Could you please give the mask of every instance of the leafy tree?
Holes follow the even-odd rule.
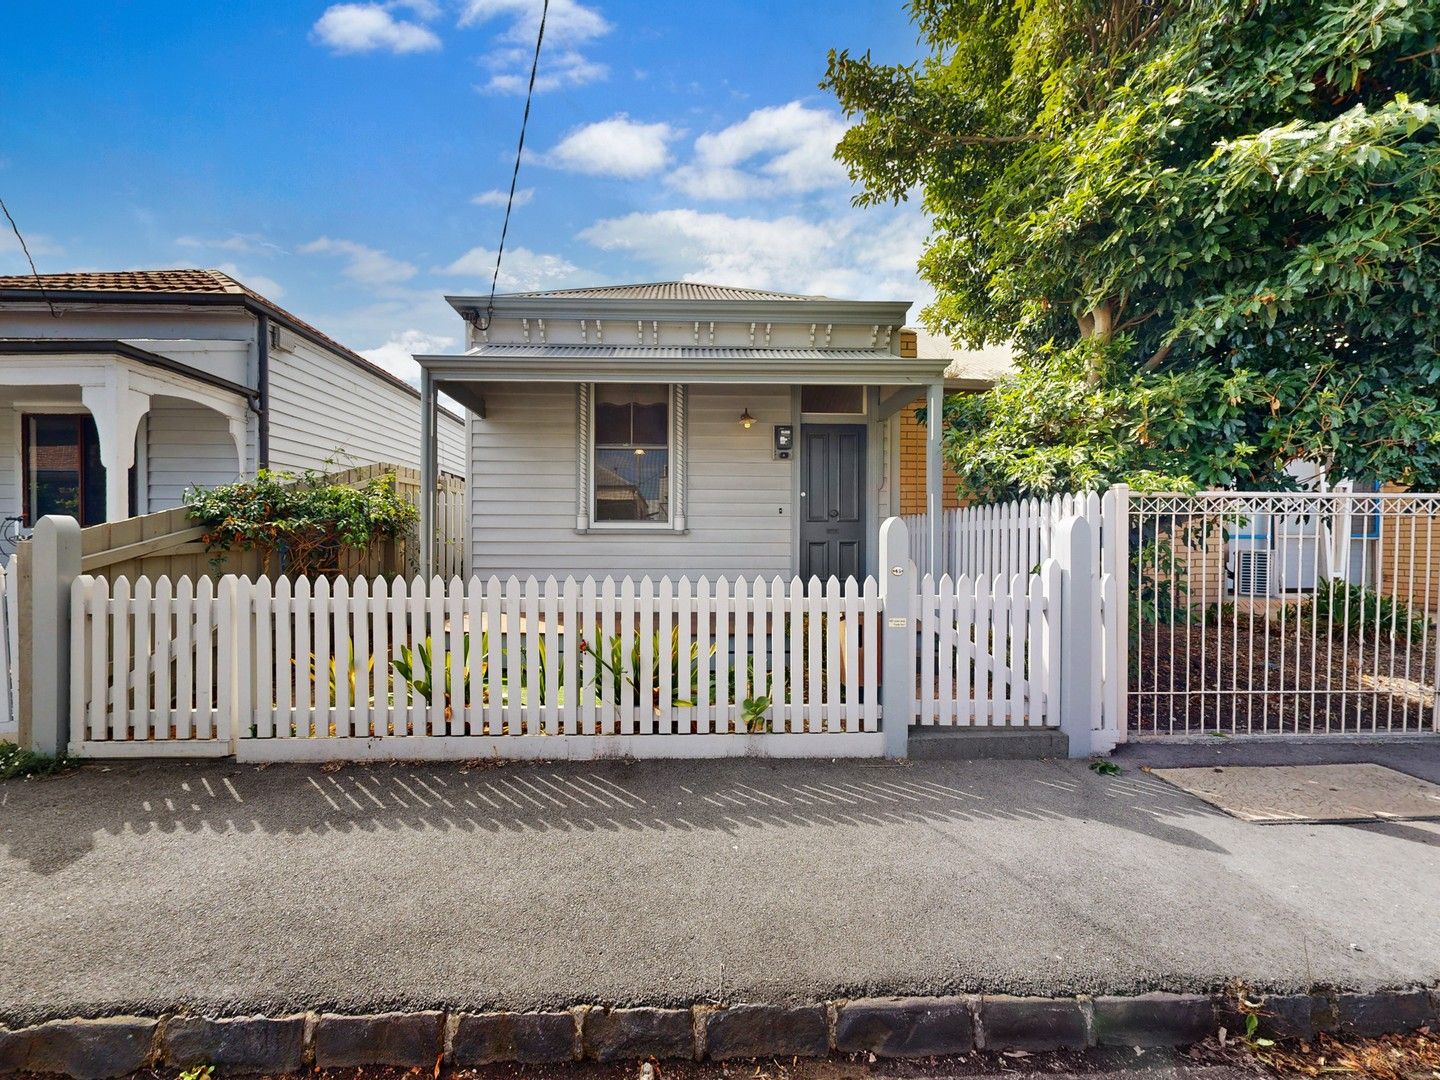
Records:
[[[985,496],[1042,493],[1083,484],[1275,486],[1293,458],[1316,459],[1338,474],[1432,486],[1440,481],[1440,103],[1440,6],[1425,0],[913,0],[909,7],[930,56],[903,66],[832,51],[826,81],[854,122],[836,151],[860,185],[860,206],[921,196],[933,228],[920,268],[939,294],[922,315],[931,327],[969,345],[1014,341],[1019,373],[995,392],[948,406],[946,445],[969,493]]]

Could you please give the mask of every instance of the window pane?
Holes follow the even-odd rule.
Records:
[[[628,445],[630,441],[631,421],[631,407],[629,403],[620,403],[597,401],[595,411],[595,441],[597,445]]]
[[[80,517],[81,451],[78,426],[73,416],[36,416],[29,418],[29,453],[26,465],[31,523],[48,513]]]
[[[668,447],[668,408],[665,402],[651,404],[636,403],[633,407],[632,440],[634,444],[647,447]]]
[[[664,522],[669,520],[669,454],[667,449],[645,449],[597,448],[595,455],[594,498],[594,519],[598,521]]]
[[[105,471],[100,461],[98,435],[93,418],[87,415],[33,415],[25,418],[28,449],[24,464],[30,525],[47,513],[76,517],[84,527],[105,521]]]
[[[595,442],[597,446],[627,446],[666,447],[669,441],[668,420],[669,387],[658,384],[633,385],[601,384],[596,387],[595,426]]]
[[[865,410],[865,388],[858,386],[803,386],[801,392],[801,412],[820,414],[863,414]]]

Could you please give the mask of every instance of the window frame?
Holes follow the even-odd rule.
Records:
[[[677,534],[687,532],[685,500],[686,488],[684,473],[687,457],[685,450],[687,393],[684,384],[668,383],[638,383],[630,381],[619,385],[656,385],[665,387],[667,394],[667,453],[669,457],[668,497],[669,519],[664,521],[600,521],[595,518],[596,421],[597,387],[607,384],[581,383],[578,388],[577,416],[579,421],[577,488],[577,533],[634,534]]]
[[[50,408],[18,409],[20,436],[19,482],[21,490],[21,527],[33,530],[36,520],[32,496],[32,467],[31,458],[33,421],[39,419],[71,421],[76,431],[79,452],[77,520],[86,528],[88,502],[86,498],[87,473],[84,449],[86,423],[94,424],[94,416],[85,410],[77,411],[70,407]],[[90,521],[91,525],[105,523],[107,507],[105,498],[102,494],[98,520]],[[106,471],[103,460],[99,467],[103,492]],[[99,446],[99,434],[97,429],[96,436],[97,454]]]

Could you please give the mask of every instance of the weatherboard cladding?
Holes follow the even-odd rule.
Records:
[[[470,572],[482,575],[640,575],[785,576],[791,574],[791,463],[773,458],[771,426],[792,419],[789,387],[690,386],[687,415],[687,535],[658,531],[576,533],[577,398],[573,385],[529,383],[486,388],[487,417],[470,423]],[[752,429],[742,428],[736,419],[746,410],[758,421]]]

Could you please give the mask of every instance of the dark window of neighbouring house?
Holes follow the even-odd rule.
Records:
[[[90,414],[32,414],[24,417],[23,479],[25,524],[31,526],[47,513],[75,517],[84,527],[105,521],[105,468],[101,465],[98,432]]]
[[[660,384],[646,385],[599,384],[595,387],[593,483],[594,522],[668,523],[670,519],[670,386]]]

